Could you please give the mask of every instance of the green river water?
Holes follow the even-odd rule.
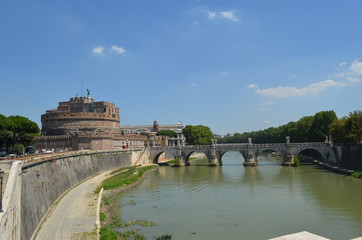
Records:
[[[272,158],[259,159],[259,167],[246,167],[242,165],[243,159],[239,153],[229,152],[223,156],[223,167],[192,166],[176,168],[165,166],[150,174],[144,182],[135,188],[124,193],[121,199],[121,216],[124,221],[130,221],[140,219],[146,219],[154,222],[157,226],[148,227],[134,226],[149,239],[166,234],[171,234],[173,240],[214,240],[222,239],[263,240],[297,232],[306,231],[332,239],[350,239],[362,236],[362,180],[351,179],[343,175],[330,172],[313,165],[309,165],[297,167],[282,167],[280,161]]]

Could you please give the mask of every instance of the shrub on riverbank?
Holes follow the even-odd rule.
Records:
[[[354,178],[362,178],[362,173],[356,172],[355,172],[350,175]]]
[[[299,156],[295,156],[293,159],[293,162],[294,166],[299,166],[300,165],[300,161],[298,157]]]
[[[173,166],[177,167],[181,166],[181,160],[178,158],[174,159],[174,161]]]

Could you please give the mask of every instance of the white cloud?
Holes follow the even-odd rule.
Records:
[[[195,83],[191,83],[190,87],[196,87],[198,85]]]
[[[274,102],[268,101],[264,102],[265,105],[270,105],[274,104]]]
[[[318,95],[325,90],[329,88],[336,87],[342,87],[347,85],[346,83],[334,81],[335,80],[326,80],[324,81],[323,81],[311,84],[308,86],[303,88],[291,87],[282,87],[263,89],[264,90],[257,89],[256,93],[262,95],[272,97],[278,97],[282,98],[287,97],[294,97],[303,96],[314,95],[314,96]]]
[[[362,62],[358,61],[358,59],[356,59],[356,61],[355,59],[351,65],[350,64],[350,69],[353,73],[360,74],[362,75]]]
[[[345,62],[341,62],[339,65],[339,67],[343,67],[349,63]]]
[[[254,84],[250,84],[246,87],[249,88],[258,88],[258,85]]]
[[[101,55],[102,54],[103,54],[105,48],[101,46],[97,46],[99,47],[96,47],[92,49],[93,53]]]
[[[330,78],[336,78],[340,80],[337,81],[330,79],[319,82],[313,83],[305,87],[300,88],[291,86],[284,87],[282,86],[273,88],[261,89],[255,84],[250,84],[247,88],[257,88],[255,93],[262,95],[270,97],[278,97],[282,98],[289,97],[312,96],[316,96],[320,94],[324,91],[330,88],[343,87],[357,83],[362,81],[362,62],[357,59],[355,59],[349,66],[347,62],[341,62],[336,69],[337,72],[331,75]]]
[[[115,45],[113,45],[110,50],[110,53],[122,54],[126,52],[126,51],[123,47],[119,47]]]
[[[220,18],[224,18],[233,21],[239,21],[239,19],[234,12],[235,11],[222,11],[220,12],[207,10],[203,9],[202,12],[206,13],[208,18],[210,19],[214,19],[220,17]]]
[[[265,108],[260,108],[259,111],[264,112],[269,111],[269,109]]]
[[[220,15],[224,18],[228,19],[232,21],[236,21],[240,20],[238,18],[234,13],[234,11],[223,11],[225,12],[220,12]]]
[[[355,82],[360,82],[360,80],[362,73],[362,62],[361,62],[357,59],[355,59],[349,67],[347,62],[341,62],[337,68],[337,73],[331,76],[333,77],[341,79],[345,79],[346,81],[350,83]]]
[[[267,124],[270,124],[272,122],[269,120],[264,120],[263,122]]]
[[[208,15],[208,18],[211,19],[215,18],[217,16],[217,12],[207,11],[206,11]]]

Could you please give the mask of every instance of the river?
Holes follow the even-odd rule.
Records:
[[[223,167],[192,166],[176,168],[164,166],[149,175],[145,181],[134,189],[124,192],[121,201],[121,216],[124,221],[130,221],[140,219],[146,219],[154,222],[157,226],[147,227],[138,226],[140,232],[150,239],[166,234],[171,234],[173,240],[202,240],[223,239],[262,240],[302,231],[306,231],[332,239],[349,239],[362,236],[362,203],[361,199],[362,180],[351,179],[343,175],[330,172],[313,165],[294,167],[282,167],[280,160],[266,157],[258,159],[260,165],[256,167],[246,167],[242,166],[243,158],[238,152],[228,152],[223,157]]]

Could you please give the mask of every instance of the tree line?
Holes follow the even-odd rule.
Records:
[[[241,133],[236,133],[232,136],[222,138],[218,139],[218,143],[244,143],[248,142],[248,138],[252,138],[253,143],[286,143],[286,136],[290,136],[291,142],[321,142],[325,140],[327,136],[331,136],[334,143],[345,143],[349,144],[356,143],[361,143],[362,139],[362,111],[356,111],[352,112],[348,115],[339,119],[334,111],[330,111],[322,111],[317,113],[313,116],[305,116],[295,122],[290,122],[284,125],[277,127],[271,127],[264,130]]]
[[[21,145],[25,146],[31,144],[34,136],[39,135],[40,131],[38,125],[34,122],[25,117],[21,116],[11,116],[7,117],[1,114],[0,115],[0,147],[8,147],[17,145]]]

